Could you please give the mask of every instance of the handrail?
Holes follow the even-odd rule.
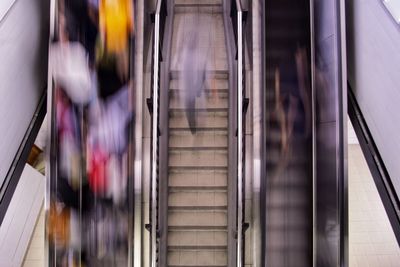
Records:
[[[155,16],[154,41],[153,59],[154,57],[153,68],[153,84],[152,99],[153,97],[152,106],[152,146],[151,179],[151,203],[150,201],[151,209],[150,219],[151,233],[151,259],[150,259],[152,267],[157,267],[157,249],[158,239],[157,235],[158,229],[158,156],[159,134],[159,92],[160,88],[159,83],[160,59],[159,57],[160,53],[160,13],[162,0],[158,0]]]
[[[237,50],[237,115],[238,124],[237,127],[237,157],[238,161],[237,176],[237,252],[237,266],[242,267],[244,264],[244,174],[244,103],[244,78],[243,72],[244,70],[243,65],[244,61],[243,57],[244,53],[243,44],[243,14],[240,2],[240,0],[236,0],[237,22],[237,34],[236,38]]]
[[[347,94],[348,98],[348,113],[358,139],[365,158],[384,207],[397,241],[400,246],[400,201],[399,196],[396,191],[378,148],[366,122],[360,107],[349,83],[348,86]]]
[[[22,173],[30,152],[44,119],[46,112],[47,90],[45,89],[40,99],[37,107],[25,134],[23,138],[5,179],[0,185],[0,226],[4,218]]]
[[[390,14],[393,19],[396,23],[398,25],[400,25],[400,6],[397,1],[391,0],[381,0],[382,3],[387,10]]]

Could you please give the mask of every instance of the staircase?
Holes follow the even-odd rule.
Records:
[[[228,204],[227,200],[228,184],[227,180],[228,164],[228,73],[222,12],[222,1],[190,1],[176,0],[172,38],[172,42],[169,90],[168,191],[168,210],[167,265],[171,267],[184,266],[206,266],[210,267],[227,266],[228,257],[227,246],[227,227],[228,221],[227,210]],[[179,58],[181,40],[190,29],[186,29],[188,20],[192,20],[194,16],[200,19],[211,34],[209,54],[207,61],[207,67],[205,87],[200,96],[196,98],[196,106],[194,110],[196,121],[196,129],[193,134],[189,127],[186,113],[185,96],[188,88],[181,88],[182,68]]]
[[[280,267],[305,267],[312,266],[312,206],[312,145],[310,136],[305,136],[302,128],[304,124],[304,108],[298,93],[296,97],[299,102],[295,111],[293,133],[288,145],[288,151],[285,157],[281,149],[282,138],[279,117],[275,109],[275,68],[281,68],[281,87],[285,84],[293,82],[290,73],[282,74],[286,70],[284,64],[292,61],[298,44],[309,45],[309,26],[308,1],[299,0],[295,1],[287,0],[270,0],[265,3],[267,12],[266,45],[267,64],[266,73],[267,77],[266,104],[267,110],[266,114],[267,126],[267,183],[266,200],[267,204],[266,223],[267,230],[266,239],[266,256],[267,266]],[[288,115],[287,108],[284,114]],[[298,86],[293,91],[299,90]]]

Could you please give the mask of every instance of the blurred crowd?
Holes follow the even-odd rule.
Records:
[[[48,211],[47,232],[51,251],[57,266],[119,266],[126,265],[128,258],[128,227],[130,215],[127,190],[128,186],[128,168],[127,163],[130,128],[133,120],[131,67],[132,57],[131,49],[134,38],[134,0],[57,0],[55,36],[50,48],[50,68],[54,86],[55,116],[56,122],[55,137],[57,150],[55,162],[56,171],[51,178],[50,206]]]

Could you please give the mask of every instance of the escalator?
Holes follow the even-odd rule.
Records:
[[[306,98],[310,99],[310,73],[304,75],[305,83],[301,86],[297,57],[303,48],[306,54],[310,59],[309,1],[293,1],[271,0],[266,2],[266,75],[267,79],[266,92],[266,123],[267,127],[266,140],[266,169],[267,173],[266,188],[266,257],[268,266],[280,267],[287,266],[312,266],[312,211],[313,207],[312,190],[312,143],[310,122],[306,116],[310,116],[311,102],[307,102]]]

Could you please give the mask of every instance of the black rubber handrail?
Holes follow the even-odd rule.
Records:
[[[395,189],[390,176],[385,166],[385,164],[375,143],[372,135],[369,129],[365,119],[359,106],[356,97],[352,91],[350,85],[348,85],[348,114],[352,123],[362,150],[367,163],[385,209],[392,227],[398,243],[400,246],[400,204],[399,197]]]
[[[0,226],[2,223],[4,218],[18,183],[28,158],[30,152],[37,136],[44,119],[46,112],[46,105],[47,93],[45,89],[44,92],[39,101],[38,105],[31,121],[20,146],[14,159],[10,167],[6,177],[3,183],[0,188]]]

